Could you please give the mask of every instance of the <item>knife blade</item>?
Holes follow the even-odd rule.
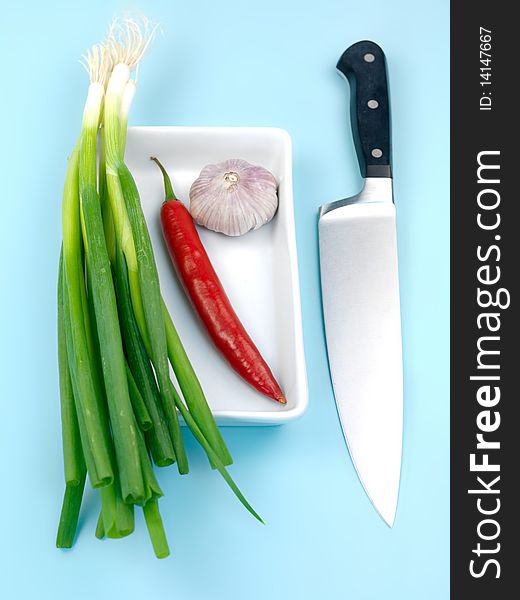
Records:
[[[368,40],[351,45],[342,55],[337,65],[338,71],[348,79],[351,89],[351,126],[364,185],[360,193],[352,197],[323,205],[319,212],[319,239],[322,298],[328,358],[335,399],[344,436],[354,465],[360,480],[373,505],[387,524],[392,528],[397,508],[401,467],[403,415],[402,350],[395,206],[393,196],[391,161],[390,116],[385,55],[378,45]]]

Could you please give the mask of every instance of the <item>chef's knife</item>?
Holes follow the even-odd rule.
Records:
[[[392,183],[389,104],[385,55],[378,45],[370,41],[360,41],[344,51],[337,65],[338,71],[348,79],[351,89],[351,123],[356,150],[364,183],[362,191],[355,196],[320,207],[319,228],[320,262],[323,306],[329,362],[335,398],[345,439],[361,483],[377,511],[389,526],[393,526],[397,505],[401,464],[403,409],[401,332],[395,209]]]

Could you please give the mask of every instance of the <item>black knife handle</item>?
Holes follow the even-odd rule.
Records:
[[[348,48],[342,55],[337,64],[337,70],[347,78],[351,87],[351,125],[362,177],[391,177],[391,150],[389,100],[387,79],[386,62],[384,53],[378,45],[370,41],[360,41]]]

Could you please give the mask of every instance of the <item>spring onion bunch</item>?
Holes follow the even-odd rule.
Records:
[[[207,455],[211,466],[218,470],[243,505],[261,522],[226,470],[232,460],[210,410],[201,387],[162,298],[155,260],[135,181],[124,160],[128,114],[136,88],[136,71],[153,37],[155,28],[131,19],[113,22],[105,42],[92,47],[83,58],[90,81],[79,138],[68,164],[62,203],[63,240],[58,279],[58,350],[65,488],[56,545],[71,548],[75,537],[86,478],[100,492],[101,510],[96,528],[96,537],[121,538],[134,531],[134,506],[141,506],[156,556],[161,558],[170,554],[157,502],[163,494],[152,466],[162,467],[177,463],[178,473],[187,474],[189,469],[179,421],[179,413]],[[177,381],[170,378],[170,363]]]

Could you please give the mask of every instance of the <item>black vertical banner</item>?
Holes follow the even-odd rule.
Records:
[[[518,308],[520,268],[520,100],[517,94],[520,72],[515,60],[517,43],[520,36],[513,13],[516,3],[497,0],[453,0],[451,8],[451,414],[451,597],[456,600],[507,599],[519,597],[520,552],[518,544],[520,533],[520,494],[520,361]]]

